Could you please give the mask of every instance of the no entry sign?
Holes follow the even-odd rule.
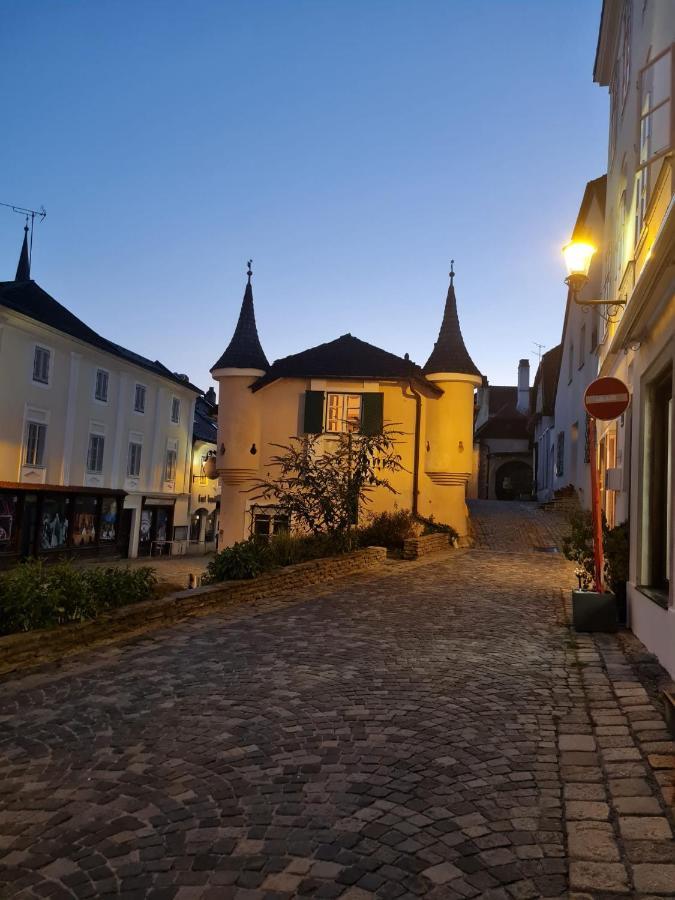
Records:
[[[622,415],[628,407],[630,400],[630,395],[627,387],[620,379],[612,377],[601,377],[592,382],[585,391],[584,404],[589,415],[596,419],[607,421],[615,419]]]

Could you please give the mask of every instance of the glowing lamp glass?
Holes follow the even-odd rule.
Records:
[[[588,277],[588,273],[590,268],[591,260],[596,251],[595,247],[588,243],[576,241],[570,241],[562,250],[567,270],[568,276],[581,276]]]

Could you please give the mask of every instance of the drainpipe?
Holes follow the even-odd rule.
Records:
[[[413,476],[412,499],[412,513],[415,518],[419,516],[418,507],[419,479],[419,444],[421,417],[421,407],[422,399],[420,394],[414,389],[411,381],[407,384],[411,394],[406,394],[404,389],[403,395],[409,398],[414,397],[416,402],[415,419],[414,444]]]

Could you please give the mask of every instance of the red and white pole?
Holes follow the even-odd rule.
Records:
[[[589,446],[592,504],[592,515],[594,559],[595,592],[604,593],[603,580],[604,561],[603,550],[602,517],[600,498],[600,490],[597,451],[597,436],[596,419],[591,416],[588,423],[589,435]]]

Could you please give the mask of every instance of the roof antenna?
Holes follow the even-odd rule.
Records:
[[[253,260],[251,259],[250,258],[247,262],[247,270],[248,282],[250,285],[252,274],[252,264]]]
[[[541,364],[542,352],[546,345],[539,343],[535,341],[532,341],[533,345],[538,349],[535,354],[538,358],[538,364]]]
[[[451,266],[449,275],[450,277],[450,285],[453,286],[455,273],[454,270],[454,259],[452,259],[451,262]]]
[[[35,216],[38,216],[40,221],[43,221],[47,213],[42,205],[39,210],[24,208],[11,204],[0,202],[0,206],[8,208],[15,212],[26,216],[26,224],[30,218],[30,249],[29,256],[32,264],[33,233]]]

